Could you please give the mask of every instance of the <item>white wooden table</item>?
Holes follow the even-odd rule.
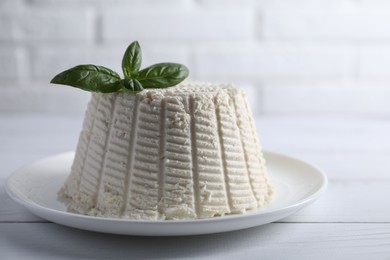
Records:
[[[334,259],[390,259],[390,118],[316,117],[301,117],[271,116],[257,118],[257,128],[260,133],[263,148],[292,155],[317,164],[327,173],[330,180],[328,190],[318,201],[292,216],[272,224],[235,232],[187,237],[137,237],[102,234],[74,229],[54,224],[33,215],[12,201],[5,193],[4,186],[6,179],[13,170],[25,164],[46,156],[75,149],[81,124],[82,117],[22,115],[0,115],[0,259],[113,259],[117,258],[138,259]]]

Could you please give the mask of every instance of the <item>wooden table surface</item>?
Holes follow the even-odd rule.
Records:
[[[390,259],[390,118],[367,118],[324,116],[320,117],[314,116],[297,117],[275,116],[258,117],[256,121],[263,148],[269,150],[288,154],[316,164],[327,173],[329,180],[328,190],[318,201],[286,219],[259,227],[239,231],[209,235],[181,237],[143,237],[102,234],[74,229],[52,223],[35,216],[11,200],[5,192],[4,187],[7,177],[16,169],[25,164],[47,156],[72,150],[76,146],[82,118],[50,115],[0,115],[0,259],[201,259]]]

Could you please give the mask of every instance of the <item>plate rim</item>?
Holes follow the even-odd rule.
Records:
[[[284,207],[268,210],[262,213],[260,209],[249,211],[244,214],[235,214],[212,218],[175,220],[142,220],[126,219],[107,217],[102,217],[83,215],[60,210],[41,205],[35,202],[26,196],[22,198],[12,189],[12,180],[21,172],[35,165],[54,158],[64,156],[74,155],[75,151],[70,151],[47,156],[29,163],[27,163],[13,171],[7,179],[5,186],[6,193],[15,201],[25,207],[35,215],[47,220],[48,219],[35,213],[31,208],[37,208],[41,211],[47,212],[51,214],[55,214],[67,217],[77,218],[84,221],[101,221],[113,223],[120,223],[161,226],[160,225],[168,226],[182,224],[202,224],[220,222],[225,222],[234,221],[240,219],[252,218],[260,215],[265,216],[269,216],[286,211],[292,212],[286,216],[288,216],[305,206],[310,204],[319,198],[327,189],[329,181],[324,171],[316,165],[290,155],[269,150],[263,150],[262,152],[264,155],[280,157],[300,163],[313,168],[321,181],[319,186],[309,195],[299,200]],[[242,228],[232,229],[230,230],[238,230]],[[272,222],[282,218],[279,218],[271,221]],[[129,233],[120,233],[124,235]],[[59,223],[51,220],[50,221],[57,223]],[[208,232],[211,233],[218,233],[216,232]]]

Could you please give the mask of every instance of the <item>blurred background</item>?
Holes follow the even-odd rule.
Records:
[[[187,65],[191,72],[190,80],[221,82],[233,82],[239,84],[247,90],[255,115],[304,114],[326,115],[330,114],[384,117],[390,116],[390,28],[390,2],[377,0],[271,0],[267,1],[245,0],[131,0],[96,1],[90,0],[0,0],[0,112],[19,113],[83,114],[90,94],[73,88],[49,84],[50,79],[56,74],[75,65],[90,63],[109,67],[121,72],[120,65],[123,52],[131,41],[138,40],[143,48],[144,65],[164,61],[179,62]]]
[[[237,83],[247,91],[263,149],[292,155],[317,165],[325,171],[330,180],[328,191],[318,202],[281,223],[268,225],[267,229],[253,229],[240,234],[246,239],[237,239],[237,234],[224,234],[219,237],[171,240],[175,248],[162,246],[151,249],[142,243],[159,244],[158,240],[113,240],[115,252],[137,255],[133,248],[138,247],[139,255],[161,254],[165,256],[182,257],[194,258],[207,257],[207,252],[223,259],[239,256],[246,260],[249,252],[261,252],[265,257],[279,255],[312,259],[321,253],[321,259],[349,256],[389,259],[390,206],[390,160],[390,0],[104,0],[0,0],[0,256],[9,253],[9,258],[20,259],[27,256],[36,259],[70,258],[112,254],[103,237],[71,232],[56,226],[44,224],[5,196],[5,180],[17,167],[41,158],[75,149],[90,93],[71,87],[48,84],[54,75],[75,65],[91,63],[108,67],[120,72],[122,56],[130,42],[138,39],[143,50],[144,66],[163,61],[178,62],[187,65],[191,71],[190,80]],[[101,250],[95,245],[93,241],[102,242]],[[29,239],[26,234],[34,234],[34,240]]]

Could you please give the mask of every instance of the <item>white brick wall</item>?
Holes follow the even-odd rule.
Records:
[[[129,41],[133,38],[151,41],[195,41],[234,40],[254,40],[255,13],[250,10],[214,10],[195,8],[188,9],[172,8],[145,9],[141,12],[137,11],[140,9],[132,10],[108,11],[103,14],[103,42],[109,42],[119,40]],[[113,28],[121,28],[121,30],[113,30]]]
[[[54,44],[60,42],[74,41],[81,44],[91,41],[93,36],[92,17],[92,13],[88,10],[80,10],[74,9],[64,10],[64,8],[47,8],[43,9],[39,8],[35,8],[30,10],[18,13],[13,18],[17,20],[17,27],[18,39],[23,42],[30,42],[49,43]]]
[[[390,45],[381,44],[379,45],[369,44],[371,45],[360,47],[359,52],[358,73],[361,78],[384,78],[385,80],[390,77]]]
[[[139,40],[143,49],[145,66],[157,62],[168,61],[184,63],[190,68],[192,80],[234,82],[243,86],[248,93],[252,108],[256,114],[344,114],[382,116],[390,115],[390,10],[390,2],[382,0],[227,0],[114,0],[110,1],[98,0],[0,0],[0,107],[0,112],[83,113],[88,94],[72,88],[53,86],[48,83],[55,74],[74,65],[92,63],[109,67],[120,72],[121,55],[132,40]]]
[[[17,81],[20,76],[21,78],[21,72],[19,67],[18,67],[20,62],[21,54],[20,55],[21,50],[14,48],[1,48],[0,51],[0,77],[2,81]]]
[[[298,82],[287,84],[283,82],[268,82],[264,83],[263,91],[266,98],[263,105],[263,112],[269,114],[282,114],[286,113],[291,114],[303,113],[312,115],[320,113],[335,114],[343,113],[364,115],[365,116],[374,114],[378,116],[382,116],[390,111],[390,96],[389,85],[381,82],[365,81],[355,82],[346,81],[342,83],[334,80],[319,81],[308,81]]]
[[[361,8],[337,8],[330,10],[317,10],[293,9],[289,10],[271,9],[265,13],[264,37],[270,39],[292,39],[319,40],[329,41],[330,40],[337,40],[341,41],[348,40],[363,41],[372,40],[381,40],[390,39],[390,32],[387,27],[390,23],[390,5],[388,9],[378,8],[373,9]]]
[[[218,44],[214,46],[206,45],[198,47],[195,54],[194,68],[198,78],[209,78],[218,77],[218,80],[230,80],[250,78],[256,79],[273,78],[296,78],[306,77],[311,78],[315,77],[319,78],[328,77],[341,77],[353,72],[354,64],[352,64],[353,58],[351,51],[348,47],[341,45],[332,46],[325,44],[310,44],[299,42],[288,43],[274,42],[266,42],[268,43],[255,45],[233,44],[229,44],[222,47]]]

